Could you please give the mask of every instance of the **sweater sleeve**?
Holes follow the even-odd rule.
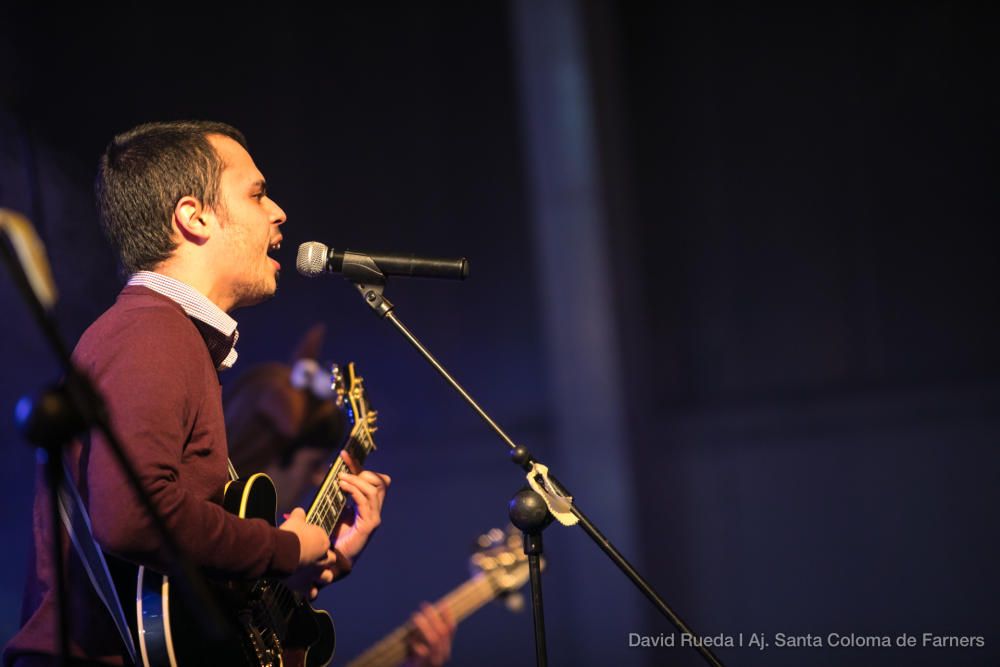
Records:
[[[201,494],[195,493],[181,476],[183,456],[207,456],[207,453],[184,451],[207,393],[217,391],[219,387],[205,387],[204,349],[198,348],[201,338],[183,315],[164,309],[151,308],[130,319],[98,345],[103,349],[81,364],[88,369],[106,401],[114,430],[146,490],[181,550],[198,565],[215,574],[236,578],[288,575],[298,566],[299,542],[295,534],[274,527],[260,519],[240,519]],[[152,522],[132,490],[103,437],[95,433],[85,465],[90,510],[95,536],[105,551],[163,572],[169,570],[169,556]],[[219,434],[225,438],[220,416]],[[224,441],[214,446],[225,450]]]

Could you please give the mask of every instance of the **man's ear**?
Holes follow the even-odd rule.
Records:
[[[205,242],[210,238],[212,229],[209,218],[213,215],[209,210],[205,209],[199,200],[192,196],[186,196],[177,201],[173,215],[173,225],[184,239],[200,244]]]

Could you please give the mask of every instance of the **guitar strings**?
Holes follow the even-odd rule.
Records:
[[[331,465],[331,469],[319,492],[311,510],[307,518],[307,522],[320,525],[330,535],[333,530],[345,503],[337,498],[343,498],[338,482],[340,474],[346,466],[343,460],[338,456],[337,460]],[[272,586],[273,593],[264,603],[264,610],[273,618],[284,618],[296,603],[294,591],[279,582],[275,582]],[[371,443],[370,434],[366,423],[360,423],[359,432],[367,442]],[[333,487],[332,500],[330,491]],[[350,442],[345,448],[350,447]]]
[[[332,465],[319,491],[307,518],[308,523],[320,524],[329,535],[333,530],[346,503],[338,482],[340,474],[346,466],[343,460],[339,456]],[[358,424],[358,435],[345,445],[344,450],[348,449],[354,442],[364,440],[368,446],[362,445],[362,449],[372,449],[373,445],[368,425],[363,421]],[[333,488],[333,493],[329,492]]]
[[[339,455],[331,467],[306,518],[307,522],[321,525],[328,534],[332,533],[341,512],[346,504],[346,500],[339,486],[339,477],[346,465]],[[270,588],[272,594],[265,596],[261,610],[269,615],[269,625],[277,625],[280,617],[283,628],[287,631],[288,614],[292,612],[297,603],[295,591],[279,581],[273,581]],[[374,447],[367,421],[363,420],[357,424],[358,436],[350,438],[343,450],[348,450],[352,445],[361,444],[360,458],[363,460]],[[230,460],[228,463],[230,480],[239,479]]]

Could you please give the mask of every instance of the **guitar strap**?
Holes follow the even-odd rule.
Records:
[[[63,462],[64,469],[63,482],[58,490],[58,498],[59,512],[74,547],[96,592],[108,610],[118,630],[133,665],[138,665],[135,643],[114,585],[104,556],[93,535],[88,513],[78,492],[65,458]]]

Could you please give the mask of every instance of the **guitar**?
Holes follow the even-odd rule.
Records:
[[[210,665],[222,667],[281,667],[285,665],[323,667],[331,662],[335,646],[335,634],[332,620],[328,612],[315,610],[300,594],[289,589],[281,580],[269,578],[247,581],[210,582],[216,597],[234,628],[230,638],[221,643],[210,643],[194,622],[183,603],[171,598],[170,578],[140,566],[138,574],[136,604],[139,645],[143,667],[191,667],[197,665]],[[360,466],[375,447],[372,434],[376,429],[376,412],[371,409],[360,377],[351,362],[347,367],[349,386],[345,391],[343,375],[336,369],[334,373],[338,402],[345,410],[352,428],[344,448]],[[223,504],[226,510],[243,518],[263,518],[274,526],[277,500],[275,487],[267,474],[257,473],[244,480],[234,479],[226,485]],[[307,512],[306,519],[331,535],[348,499],[340,488],[339,475],[347,466],[339,455],[331,466]]]
[[[441,598],[434,604],[448,607],[457,624],[497,597],[504,596],[508,597],[508,607],[519,612],[524,603],[523,597],[514,593],[529,581],[529,564],[523,550],[522,533],[510,525],[506,533],[496,528],[478,539],[480,549],[470,558],[470,568],[474,574],[470,579]],[[395,629],[349,663],[347,667],[396,667],[406,661],[408,639],[414,628],[410,622]]]

